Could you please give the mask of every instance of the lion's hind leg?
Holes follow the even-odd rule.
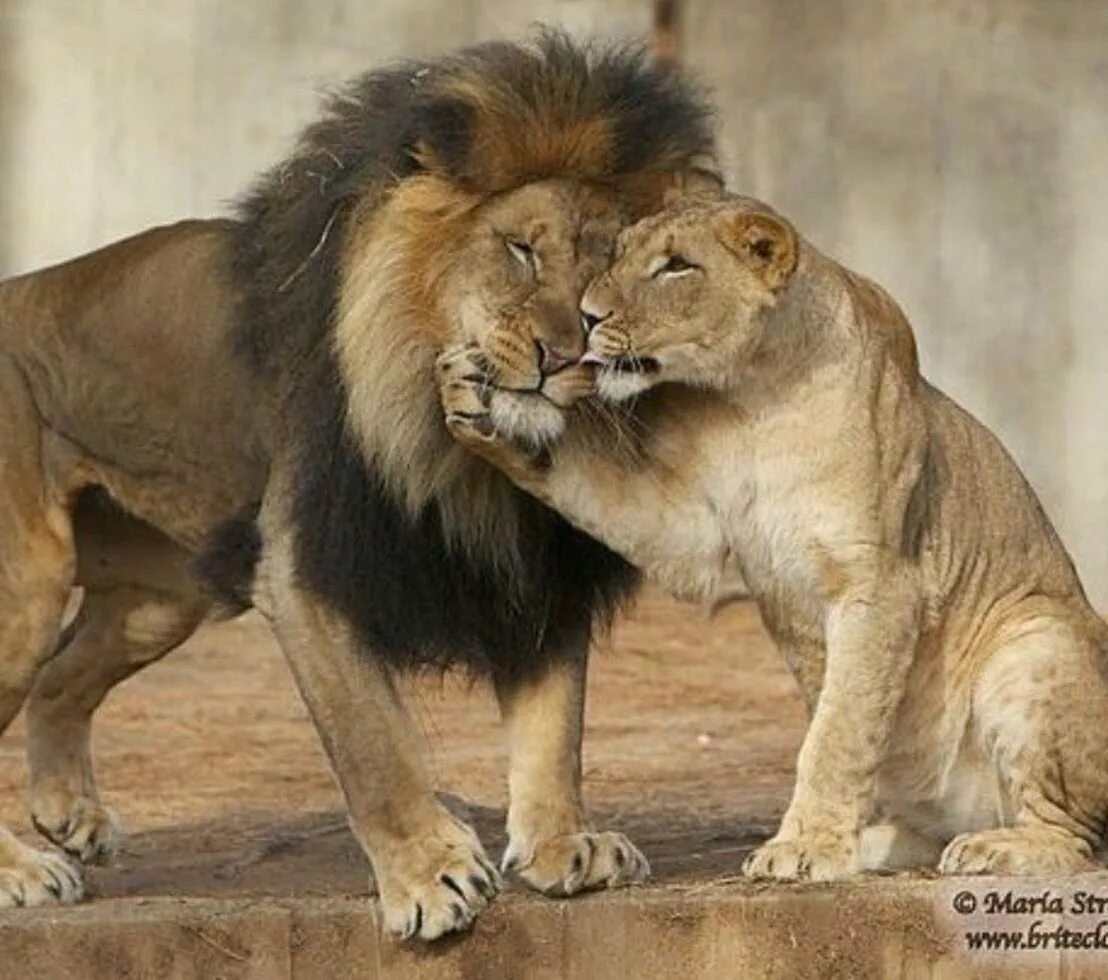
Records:
[[[49,482],[42,454],[43,435],[37,413],[18,372],[11,362],[0,357],[0,586],[0,735],[19,710],[39,668],[55,649],[76,568],[68,501]],[[0,826],[0,907],[78,900],[83,891],[79,873],[59,855],[41,852],[25,845]]]
[[[42,834],[84,863],[107,863],[119,848],[121,837],[115,817],[99,800],[90,746],[92,714],[114,686],[155,661],[184,641],[202,620],[211,603],[189,572],[189,553],[154,528],[126,514],[96,491],[87,491],[79,499],[74,516],[78,557],[77,582],[85,588],[85,598],[64,646],[40,671],[27,701],[28,747],[33,822]]]
[[[1099,623],[1063,609],[1022,622],[984,666],[974,692],[974,726],[996,768],[1006,812],[1005,826],[958,835],[946,848],[939,863],[943,873],[1039,875],[1064,874],[1097,869],[1093,854],[1102,840],[1108,808],[1108,743],[1103,734],[1108,712],[1108,689]]]
[[[27,704],[29,758],[33,823],[42,834],[83,863],[107,864],[117,853],[123,838],[114,814],[102,804],[96,787],[91,750],[91,725],[93,714],[108,692],[116,685],[172,650],[190,635],[203,617],[208,603],[197,594],[186,591],[171,592],[145,586],[120,585],[104,590],[88,590],[71,642],[43,668],[33,688]]]

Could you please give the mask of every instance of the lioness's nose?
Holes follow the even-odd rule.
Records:
[[[610,316],[610,313],[598,314],[584,308],[580,311],[581,322],[583,330],[586,335],[590,334],[592,330]]]

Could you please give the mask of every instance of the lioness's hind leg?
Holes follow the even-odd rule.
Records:
[[[993,655],[981,674],[974,695],[975,723],[983,738],[985,750],[998,767],[999,783],[1009,802],[1010,825],[959,835],[946,848],[939,864],[943,872],[1035,875],[1064,874],[1097,869],[1093,854],[1102,839],[1108,807],[1108,743],[1103,734],[1108,711],[1108,682],[1105,677],[1099,624],[1061,615],[1040,617],[1023,625],[1017,636]]]
[[[108,863],[116,854],[123,838],[114,814],[102,804],[96,787],[91,750],[91,723],[94,712],[113,687],[178,646],[192,633],[204,615],[208,603],[198,594],[168,592],[142,586],[118,586],[105,591],[88,590],[71,642],[42,669],[27,704],[29,762],[33,822],[42,834],[84,863]]]
[[[7,359],[0,357],[0,586],[0,735],[18,712],[41,664],[54,650],[74,576],[75,562],[68,502],[49,482],[42,454],[43,435],[36,410],[29,397],[21,375]],[[79,873],[58,855],[43,853],[25,845],[0,826],[0,907],[77,900],[83,893]]]

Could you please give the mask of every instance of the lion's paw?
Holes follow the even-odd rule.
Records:
[[[61,855],[28,847],[12,838],[0,841],[0,908],[26,907],[50,904],[67,904],[79,901],[83,896],[83,884],[80,871]]]
[[[511,840],[502,860],[502,871],[515,873],[524,883],[538,891],[551,896],[568,896],[583,891],[624,886],[645,880],[650,874],[649,864],[637,847],[623,834],[612,832],[580,832],[549,837],[529,844]]]
[[[1088,842],[1066,831],[1045,827],[1012,827],[993,829],[959,835],[948,844],[939,861],[939,870],[945,874],[1053,875],[1093,871],[1099,868]]]
[[[97,800],[78,796],[65,805],[34,807],[31,821],[39,832],[71,856],[86,864],[106,865],[112,862],[119,852],[124,836],[116,815]]]
[[[418,939],[431,941],[449,933],[468,930],[477,915],[500,890],[501,878],[486,856],[475,834],[463,825],[453,823],[449,829],[418,840],[380,863],[377,873],[378,888],[382,904],[385,930],[399,940]]]
[[[749,878],[788,881],[804,880],[817,881],[830,881],[850,876],[859,870],[857,840],[855,834],[827,831],[810,831],[798,836],[773,838],[749,855],[743,865],[743,873]]]

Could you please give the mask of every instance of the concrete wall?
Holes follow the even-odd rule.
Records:
[[[736,187],[774,202],[818,244],[887,285],[904,304],[917,330],[926,373],[999,431],[1045,500],[1099,605],[1108,609],[1108,421],[1099,391],[1108,370],[1108,329],[1103,322],[1108,283],[1108,5],[1084,0],[686,0],[682,49],[719,95],[725,156]],[[642,33],[650,24],[648,0],[0,0],[0,275],[65,257],[151,223],[220,211],[256,171],[275,160],[314,110],[317,89],[390,57],[433,52],[494,35],[520,35],[533,21],[557,21],[581,33]]]
[[[998,432],[1042,497],[1100,608],[1108,608],[1108,323],[1108,4],[1070,0],[795,0],[735,3],[694,1],[686,6],[685,56],[703,66],[723,108],[725,149],[735,185],[773,202],[823,248],[886,285],[905,307],[919,338],[923,368],[927,375]]]

